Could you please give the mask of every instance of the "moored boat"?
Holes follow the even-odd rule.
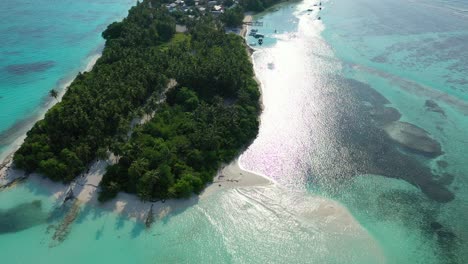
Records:
[[[257,33],[253,36],[256,38],[264,38],[264,35],[263,34],[259,34]]]

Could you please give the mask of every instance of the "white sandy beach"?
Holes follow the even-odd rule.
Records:
[[[164,202],[143,202],[135,195],[124,193],[119,193],[117,197],[105,203],[101,203],[97,200],[99,189],[99,184],[105,172],[106,165],[116,163],[116,158],[112,156],[108,161],[99,161],[90,167],[89,172],[77,178],[76,181],[69,185],[54,182],[38,174],[32,174],[28,177],[28,181],[49,191],[51,195],[56,198],[60,202],[64,200],[67,193],[71,189],[75,198],[82,205],[87,205],[102,209],[109,212],[117,213],[129,218],[144,222],[147,219],[151,206],[153,215],[156,221],[163,218],[172,212],[184,209],[194,205],[213,194],[220,191],[226,191],[233,188],[249,188],[257,186],[263,188],[267,186],[276,185],[275,182],[263,176],[242,169],[239,164],[239,158],[233,161],[218,172],[213,181],[200,195],[194,195],[189,199],[185,199],[177,200],[171,199]],[[312,205],[301,212],[301,217],[320,219],[324,229],[334,233],[341,233],[348,231],[356,235],[364,236],[365,232],[359,224],[352,216],[347,209],[336,202],[322,197],[308,197],[308,201]],[[24,173],[18,170],[8,169],[0,185],[12,180],[23,177]],[[279,191],[286,194],[291,191],[285,189],[280,186],[276,186]]]
[[[250,186],[256,186],[272,184],[274,183],[265,177],[241,169],[237,159],[230,164],[226,166],[218,173],[213,182],[198,196],[194,195],[192,198],[183,200],[167,200],[164,202],[143,202],[135,195],[121,193],[114,199],[105,203],[101,203],[97,200],[99,189],[99,184],[105,172],[106,165],[116,163],[116,158],[112,156],[108,161],[99,161],[91,166],[89,172],[79,177],[69,185],[54,182],[38,174],[32,174],[26,179],[30,182],[47,190],[59,201],[63,201],[71,188],[73,195],[82,205],[91,205],[109,211],[121,214],[128,217],[143,221],[145,220],[152,205],[153,205],[153,212],[156,218],[162,218],[172,211],[184,208],[194,204],[199,200],[203,199],[212,194],[223,189]],[[4,174],[0,181],[0,186],[4,185],[17,179],[25,177],[24,172],[10,168],[6,168],[0,172]]]
[[[263,188],[270,186],[276,188],[281,195],[290,196],[296,194],[278,185],[273,181],[263,176],[242,169],[239,165],[239,158],[233,161],[218,172],[213,181],[200,195],[194,195],[189,199],[174,200],[170,199],[163,202],[143,202],[135,195],[120,192],[117,197],[105,203],[100,203],[98,199],[99,185],[105,171],[106,166],[116,162],[115,156],[106,161],[99,161],[92,165],[88,173],[77,178],[75,182],[69,185],[54,182],[38,174],[31,174],[27,180],[36,185],[46,190],[61,203],[71,189],[76,200],[83,206],[88,205],[110,212],[116,213],[135,220],[145,222],[152,206],[153,217],[156,222],[172,212],[182,210],[194,205],[219,191],[228,191],[229,189],[258,187]],[[362,239],[371,238],[345,207],[334,201],[321,197],[309,195],[301,202],[305,204],[299,216],[305,219],[312,219],[316,222],[320,222],[323,230],[332,234],[341,234],[348,233]],[[21,171],[10,169],[4,178],[10,180],[25,176]],[[369,245],[374,243],[369,239]]]
[[[251,12],[249,12],[245,14],[243,21],[244,23],[247,22],[251,22],[253,20],[253,16]],[[244,24],[242,27],[242,28],[239,34],[241,34],[239,35],[245,38],[248,30],[248,26]]]
[[[305,223],[313,223],[317,232],[331,237],[330,243],[338,243],[343,246],[349,243],[365,244],[369,251],[368,254],[374,256],[378,263],[385,263],[385,257],[378,244],[358,222],[346,208],[337,202],[322,197],[308,195],[289,190],[277,184],[266,177],[241,169],[238,158],[218,172],[214,180],[200,195],[194,195],[190,198],[177,200],[172,199],[156,202],[143,202],[135,195],[120,193],[112,200],[102,204],[97,200],[99,189],[98,185],[101,180],[107,165],[116,162],[115,156],[108,160],[96,162],[84,176],[78,177],[76,181],[70,185],[66,185],[54,182],[38,174],[30,175],[27,181],[50,192],[50,195],[56,198],[60,205],[71,188],[76,199],[72,202],[70,213],[62,222],[54,235],[59,239],[64,239],[71,225],[80,211],[85,205],[121,215],[125,217],[146,223],[150,211],[152,221],[159,221],[172,213],[176,213],[196,205],[217,192],[243,191],[251,191],[255,189],[261,192],[267,189],[282,201],[291,199],[296,201],[291,211],[298,220]],[[23,176],[22,172],[10,169],[7,174],[14,177]],[[327,248],[332,248],[336,245],[326,245]]]

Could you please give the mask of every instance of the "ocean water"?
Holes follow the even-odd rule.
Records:
[[[133,0],[66,0],[62,1],[42,0],[29,1],[25,0],[0,1],[0,18],[2,22],[0,26],[0,157],[2,157],[14,141],[31,127],[32,121],[38,118],[53,99],[49,98],[48,93],[50,89],[62,90],[67,83],[71,81],[78,72],[84,70],[91,59],[100,53],[104,42],[100,35],[107,25],[126,16],[128,9],[137,1]]]
[[[76,218],[70,226],[64,225],[71,208],[62,208],[50,195],[49,191],[28,183],[0,193],[0,222],[9,224],[0,228],[0,240],[2,259],[7,263],[98,263],[103,261],[117,263],[344,263],[351,260],[355,263],[384,263],[382,254],[376,244],[370,243],[366,235],[357,235],[356,231],[342,230],[341,226],[331,229],[327,225],[335,220],[326,216],[319,218],[310,214],[317,205],[317,199],[302,192],[295,193],[277,186],[249,187],[221,191],[209,196],[205,199],[194,200],[183,207],[172,212],[161,220],[157,220],[149,229],[143,224],[94,207],[81,206]],[[6,216],[14,218],[15,224],[6,220]]]
[[[143,224],[100,209],[84,205],[62,208],[48,190],[29,182],[0,192],[0,252],[5,263],[99,263],[103,262],[122,263],[463,263],[468,257],[467,193],[468,169],[467,164],[468,134],[466,69],[467,5],[462,1],[402,1],[340,0],[322,1],[322,11],[313,6],[319,1],[307,0],[300,2],[283,4],[254,18],[265,23],[258,31],[266,35],[264,45],[255,45],[254,64],[258,79],[262,82],[263,109],[259,136],[241,158],[242,167],[273,178],[277,185],[223,190],[205,198],[197,200],[157,221],[148,230]],[[442,145],[443,154],[436,159],[407,151],[387,137],[377,114],[382,108],[391,106],[401,113],[401,120],[423,128]],[[318,207],[317,195],[333,199],[346,206],[361,226],[360,231],[331,229],[325,224],[341,220],[321,216],[311,209]],[[430,111],[424,106],[428,98],[437,103],[444,113]],[[441,183],[442,173],[454,174],[453,182]],[[69,225],[64,225],[70,213],[78,209],[76,219]],[[455,198],[448,202],[437,201],[441,196],[446,197],[448,190]]]
[[[468,167],[466,161],[468,153],[468,2],[464,1],[363,1],[335,1],[324,13],[324,22],[327,28],[324,35],[344,65],[344,75],[369,84],[388,99],[402,114],[402,120],[418,125],[426,130],[441,143],[444,154],[438,158],[421,160],[436,174],[450,173],[455,176],[453,182],[446,187],[456,195],[452,202],[444,204],[434,202],[421,195],[415,187],[403,185],[395,180],[390,182],[380,178],[359,178],[343,196],[350,208],[355,208],[356,215],[388,248],[388,254],[401,263],[409,259],[423,263],[464,263],[468,257],[468,210]],[[428,99],[434,100],[444,110],[444,114],[430,112],[423,106]],[[438,234],[433,232],[428,223],[436,221],[444,226]],[[440,160],[448,162],[448,167],[436,165]],[[410,252],[403,248],[414,248]],[[367,213],[361,210],[367,207]],[[408,255],[401,255],[406,251]]]
[[[280,10],[274,14],[259,15],[257,19],[265,21],[267,28],[258,30],[268,32],[265,43],[255,55],[256,71],[265,86],[263,96],[265,107],[259,136],[244,156],[244,165],[249,169],[269,175],[283,185],[293,189],[304,188],[310,192],[335,199],[343,203],[380,244],[389,263],[465,263],[468,258],[468,194],[467,190],[468,176],[467,156],[468,152],[468,1],[411,1],[331,0],[322,2],[322,11],[313,6],[318,1],[305,1],[292,7],[293,11]],[[423,128],[441,144],[443,154],[435,158],[411,152],[389,139],[383,130],[385,126],[375,115],[382,106],[393,107],[401,114],[400,120]],[[447,191],[454,195],[454,200],[440,203],[439,195]],[[439,112],[430,111],[425,105],[427,99],[439,104]],[[282,32],[283,24],[296,25],[296,29],[291,32]],[[280,12],[284,13],[283,20],[289,23],[274,23]],[[451,174],[454,178],[444,182],[443,174]]]

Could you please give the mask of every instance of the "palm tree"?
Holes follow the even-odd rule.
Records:
[[[51,89],[49,92],[49,96],[50,96],[54,98],[58,101],[58,93],[55,89]]]

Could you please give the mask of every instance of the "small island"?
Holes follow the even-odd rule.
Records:
[[[275,2],[248,1],[237,3],[226,1],[229,7],[218,14],[191,8],[186,10],[175,8],[169,3],[156,0],[144,0],[131,9],[127,18],[120,22],[111,23],[102,35],[106,41],[102,56],[90,72],[80,73],[69,87],[62,100],[47,112],[44,119],[37,122],[28,133],[24,143],[13,157],[15,167],[29,173],[38,172],[55,181],[70,182],[87,171],[92,163],[100,159],[105,159],[111,154],[117,156],[117,163],[108,167],[100,184],[101,190],[98,200],[105,201],[114,197],[121,191],[137,194],[142,200],[158,200],[187,197],[202,190],[209,183],[222,164],[230,162],[255,138],[258,132],[260,107],[260,92],[243,38],[237,35],[225,33],[225,26],[239,26],[244,10],[261,10]],[[178,6],[185,8],[196,3],[179,1]],[[176,25],[182,25],[186,30],[176,33]],[[251,2],[262,5],[253,7]]]

